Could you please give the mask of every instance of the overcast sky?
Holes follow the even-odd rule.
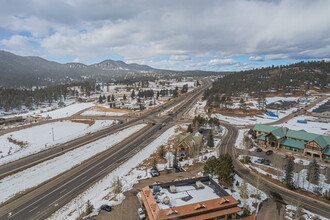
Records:
[[[32,55],[63,63],[70,62],[81,62],[87,64],[99,62],[105,59],[111,59],[150,65],[156,68],[161,68],[182,70],[187,69],[218,70],[240,70],[264,66],[286,64],[303,60],[330,59],[330,0],[324,0],[264,0],[226,0],[90,0],[0,0],[0,48],[21,55]]]

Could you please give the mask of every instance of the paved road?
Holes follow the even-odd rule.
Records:
[[[170,102],[152,110],[142,114],[140,117],[134,117],[130,118],[126,116],[127,117],[119,117],[122,123],[93,133],[71,141],[62,144],[57,146],[26,157],[20,159],[0,166],[0,179],[15,173],[33,166],[37,164],[61,155],[67,152],[97,140],[110,134],[115,133],[136,124],[144,122],[156,122],[162,120],[162,118],[158,119],[157,114],[162,110],[170,108],[185,100],[188,96],[193,94],[195,92],[193,91],[189,93],[179,97],[175,99]],[[92,118],[105,119],[105,117],[86,117],[73,116],[68,119],[88,118]]]
[[[235,169],[238,175],[246,179],[250,183],[255,186],[257,185],[258,178],[263,188],[262,190],[269,195],[271,191],[272,192],[276,192],[280,194],[284,200],[289,204],[300,204],[304,208],[312,212],[320,215],[330,219],[330,204],[319,201],[307,196],[300,194],[277,185],[263,178],[259,178],[257,174],[253,173],[242,165],[239,161],[235,159],[236,157],[236,153],[234,145],[238,134],[238,131],[236,127],[230,124],[223,123],[221,124],[227,128],[228,132],[224,140],[220,146],[220,153],[228,153],[232,156]]]
[[[169,127],[169,122],[176,123],[172,121],[180,116],[190,107],[194,104],[203,93],[206,88],[202,88],[195,92],[183,96],[171,103],[168,107],[173,106],[182,101],[180,108],[170,116],[165,116],[159,119],[162,122],[155,125],[149,125],[144,131],[131,136],[115,146],[107,150],[76,167],[40,186],[15,200],[0,207],[0,219],[45,219],[61,207],[80,194],[94,183],[101,179],[117,167],[124,161],[128,159],[141,149],[151,142]],[[144,117],[155,117],[154,115],[159,110],[153,110]],[[166,123],[165,129],[162,123]]]

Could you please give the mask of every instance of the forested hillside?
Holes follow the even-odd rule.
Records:
[[[32,90],[22,89],[10,89],[0,88],[0,109],[7,111],[15,108],[19,109],[23,106],[30,108],[36,105],[37,106],[44,103],[61,102],[69,96],[74,96],[78,97],[80,95],[84,95],[89,96],[90,93],[98,89],[95,85],[95,83],[84,82],[80,83],[61,85],[56,85],[43,88],[37,88]],[[79,88],[79,90],[73,89],[71,88]]]
[[[265,93],[273,92],[284,93],[292,92],[311,89],[327,89],[330,82],[330,62],[320,61],[314,61],[312,62],[302,62],[285,66],[270,67],[239,72],[225,76],[214,82],[212,87],[205,92],[204,97],[205,99],[213,98],[218,95],[222,94],[229,96],[237,95],[241,93],[248,93],[256,97],[265,95]]]

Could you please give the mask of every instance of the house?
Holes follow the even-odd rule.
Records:
[[[302,154],[308,156],[315,158],[330,159],[330,140],[329,136],[321,135],[307,132],[304,130],[292,130],[285,127],[272,126],[256,124],[253,129],[252,129],[256,137],[256,141],[259,145],[267,148],[282,149],[297,152]]]
[[[180,159],[185,159],[185,158],[193,156],[196,152],[198,153],[202,145],[203,137],[204,136],[197,132],[196,134],[188,133],[190,134],[184,135],[179,135],[178,138],[177,151],[177,155],[179,158]]]
[[[225,191],[221,186],[208,176],[195,178],[159,184],[154,184],[143,188],[141,192],[138,193],[138,197],[150,220],[165,220],[169,219],[173,220],[178,219],[194,220],[211,219],[236,219],[237,213],[243,210],[238,206],[239,202]]]

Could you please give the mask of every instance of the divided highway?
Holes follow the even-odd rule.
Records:
[[[139,132],[126,139],[122,142],[94,157],[80,165],[53,179],[20,197],[3,205],[0,209],[0,219],[44,219],[48,217],[57,210],[88,188],[94,183],[101,179],[117,167],[124,161],[128,159],[150,143],[162,133],[166,130],[162,124],[165,123],[167,124],[173,121],[197,101],[207,87],[205,87],[180,97],[166,106],[168,108],[176,105],[182,102],[176,111],[171,115],[157,118],[160,109],[153,110],[130,123],[144,122],[151,119],[157,121],[156,125],[149,124],[143,132]]]

